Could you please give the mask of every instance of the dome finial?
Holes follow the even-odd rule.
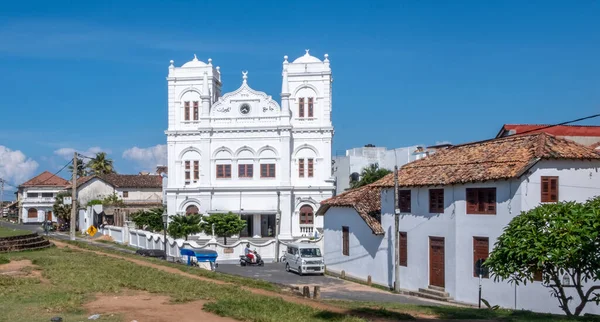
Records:
[[[211,67],[212,65],[212,60],[210,57],[208,60],[208,63]]]
[[[248,71],[242,71],[243,77],[243,83],[246,84],[247,82],[247,80],[248,76],[247,78]]]
[[[305,49],[306,53],[305,52],[305,56],[310,56],[309,51],[309,49]]]
[[[284,57],[284,63],[288,63],[288,57],[286,54]]]
[[[174,60],[170,60],[170,67],[174,67]]]
[[[194,61],[198,61],[196,54],[194,54],[193,62]]]
[[[325,57],[324,62],[328,62],[330,60],[328,59],[329,55],[327,54],[325,54],[324,57],[324,59]]]

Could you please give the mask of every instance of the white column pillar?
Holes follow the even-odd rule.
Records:
[[[260,238],[262,234],[261,227],[261,215],[257,214],[255,215],[253,215],[253,238]]]
[[[280,236],[279,236],[281,240],[292,240],[292,220],[291,216],[292,216],[293,203],[292,196],[290,191],[282,191],[280,196],[281,200],[281,211],[280,232]]]

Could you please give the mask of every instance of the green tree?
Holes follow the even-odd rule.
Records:
[[[566,202],[543,204],[514,218],[505,229],[503,233],[498,239],[493,250],[484,265],[488,267],[495,280],[508,280],[516,284],[532,282],[534,273],[541,273],[544,286],[548,287],[559,302],[559,307],[569,316],[579,316],[588,302],[600,303],[600,285],[584,285],[600,280],[600,198],[595,198],[584,203]],[[568,288],[576,289],[576,299],[566,294]],[[574,312],[569,306],[570,301],[575,301]]]
[[[112,194],[106,197],[102,200],[102,204],[105,206],[124,206],[124,203],[122,199],[115,193]]]
[[[132,214],[132,220],[138,228],[155,232],[163,231],[164,227],[162,216],[164,211],[162,207],[159,207],[148,210],[141,210]]]
[[[71,217],[71,209],[72,209],[71,205],[65,205],[63,204],[64,200],[64,197],[71,197],[71,194],[66,192],[61,192],[56,195],[54,204],[53,205],[53,214],[58,218],[60,218],[64,220],[69,220]]]
[[[201,215],[197,214],[191,214],[186,216],[182,215],[171,216],[172,221],[169,223],[167,231],[170,236],[174,238],[185,238],[186,241],[189,235],[194,234],[201,232],[201,226],[200,228],[201,219]]]
[[[82,177],[87,175],[86,167],[87,167],[85,163],[82,159],[77,158],[77,175],[78,177]],[[68,167],[69,170],[72,174],[73,172],[73,164],[70,164]]]
[[[224,237],[225,245],[227,242],[227,237],[231,237],[229,236],[240,233],[242,229],[246,226],[246,221],[242,220],[239,215],[230,212],[226,214],[222,213],[214,214],[204,217],[201,226],[201,230],[208,235],[212,235],[213,223],[215,234],[219,237]]]
[[[393,171],[383,168],[379,168],[378,162],[370,165],[362,169],[359,180],[353,181],[350,182],[350,189],[354,189],[377,181]]]
[[[108,158],[106,152],[100,152],[86,164],[89,170],[89,174],[97,175],[101,175],[106,174],[115,173],[113,165],[113,160]]]

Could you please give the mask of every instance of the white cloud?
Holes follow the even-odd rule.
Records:
[[[39,165],[36,161],[26,157],[21,151],[17,150],[14,151],[4,146],[0,146],[0,178],[2,178],[8,182],[10,186],[14,185],[18,185],[30,179],[34,174]]]
[[[122,157],[125,159],[133,161],[137,163],[143,170],[150,171],[154,171],[157,165],[167,165],[167,145],[158,145],[146,148],[133,147],[124,151]]]
[[[78,153],[88,157],[94,157],[96,153],[102,152],[111,153],[111,151],[107,149],[104,149],[100,147],[91,147],[86,150],[77,150],[73,148],[61,148],[54,151],[54,154],[62,157],[66,160],[71,160],[73,157],[73,153],[77,151]]]

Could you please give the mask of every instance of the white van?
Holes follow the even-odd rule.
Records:
[[[286,265],[286,272],[291,270],[297,272],[299,275],[316,273],[322,275],[325,273],[325,266],[321,251],[318,247],[313,244],[303,243],[292,243],[287,246],[287,251],[285,255]]]

